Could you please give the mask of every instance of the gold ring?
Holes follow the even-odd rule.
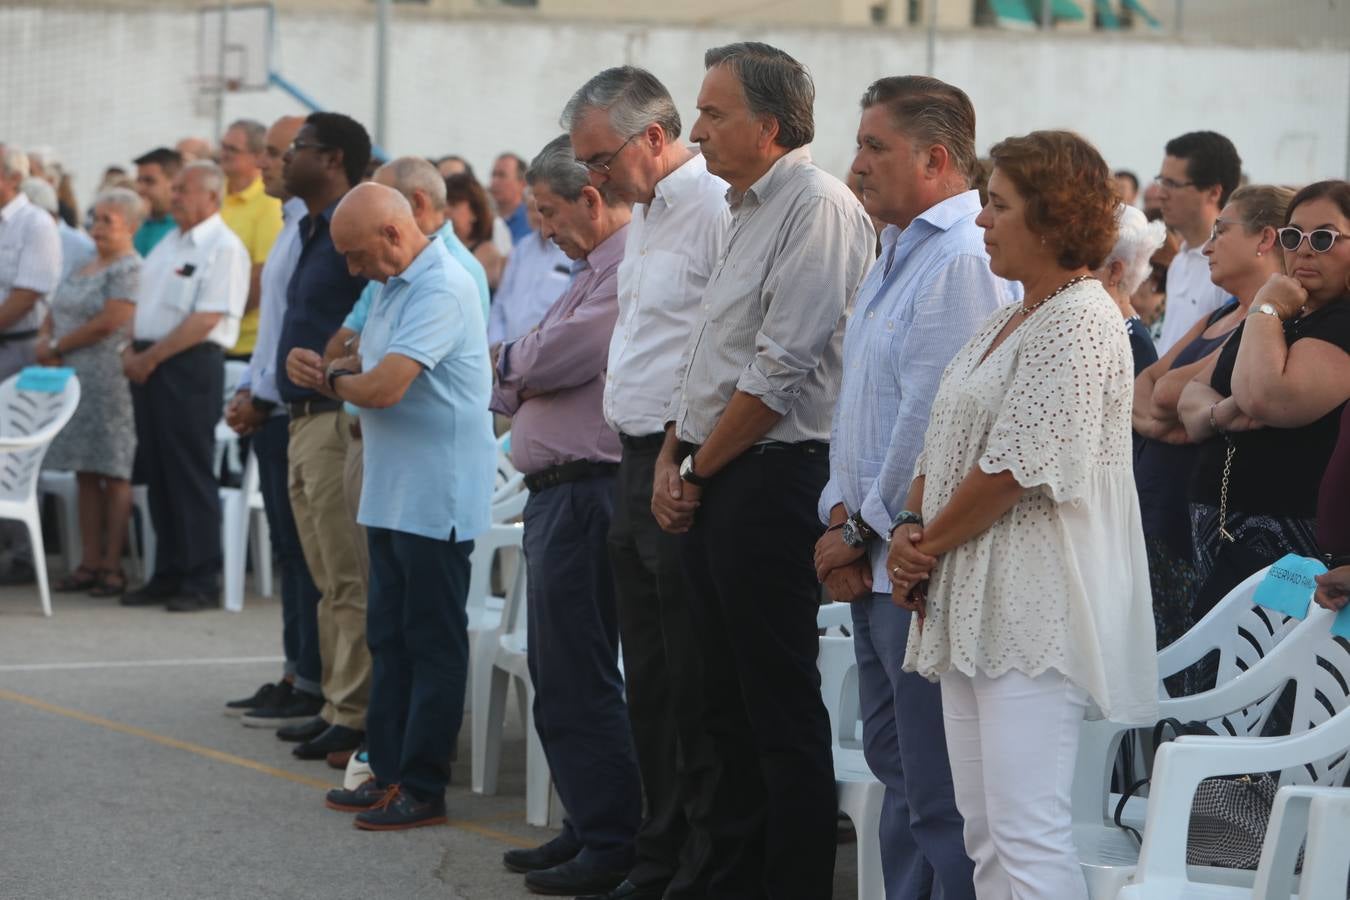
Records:
[[[892,574],[898,577],[902,575],[902,571],[898,565],[897,566],[893,566],[891,570]]]

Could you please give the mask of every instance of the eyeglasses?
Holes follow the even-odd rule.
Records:
[[[576,160],[589,171],[597,174],[607,176],[610,174],[612,164],[618,156],[641,132],[629,136],[618,149],[611,154],[602,162],[594,162],[582,160]]]
[[[1211,243],[1215,241],[1226,232],[1229,227],[1242,223],[1229,222],[1220,218],[1215,220],[1210,233],[1209,240]]]
[[[322,150],[331,149],[330,145],[323,144],[318,142],[308,142],[296,140],[291,143],[287,151],[289,153],[297,153],[305,149],[313,149]]]
[[[1159,175],[1154,178],[1154,183],[1168,190],[1177,190],[1186,187],[1196,186],[1194,181],[1178,181],[1168,177]]]
[[[1325,228],[1320,228],[1306,233],[1294,226],[1288,226],[1278,230],[1279,241],[1283,249],[1289,252],[1296,252],[1306,238],[1311,249],[1318,253],[1325,253],[1331,250],[1337,238],[1348,236],[1336,230]]]
[[[220,146],[220,152],[222,156],[228,156],[241,155],[247,152],[245,148],[233,145],[222,143]]]

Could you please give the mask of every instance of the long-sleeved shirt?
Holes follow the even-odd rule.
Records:
[[[546,313],[538,328],[501,347],[491,409],[512,417],[511,456],[514,467],[527,474],[571,461],[616,462],[621,454],[618,438],[603,419],[602,400],[609,342],[618,315],[617,296],[618,268],[623,255],[628,225],[624,225],[598,244],[583,261],[577,261],[571,286]]]
[[[782,417],[764,436],[765,441],[797,442],[829,439],[831,416],[839,386],[845,311],[868,269],[876,242],[870,219],[845,185],[812,164],[807,148],[799,148],[784,155],[742,195],[728,192],[733,219],[702,300],[702,309],[684,353],[668,420],[675,422],[679,438],[698,445],[706,442],[736,390],[755,397]]]
[[[488,323],[488,341],[494,344],[518,339],[537,325],[544,314],[567,288],[571,275],[571,262],[553,242],[542,237],[536,232],[529,232],[512,250],[491,306]]]
[[[619,268],[619,317],[609,346],[609,364],[604,393],[604,416],[613,429],[635,437],[664,432],[668,407],[684,346],[699,317],[699,304],[731,218],[725,198],[727,183],[709,172],[702,154],[693,156],[657,183],[651,203],[634,205],[623,261]]]
[[[240,381],[238,389],[248,388],[258,398],[275,403],[281,403],[275,379],[277,359],[276,350],[287,305],[287,287],[296,267],[300,248],[298,222],[307,213],[303,200],[292,197],[282,206],[283,226],[261,271],[259,317],[255,343],[248,370]],[[284,409],[278,407],[277,414],[284,413]]]
[[[859,290],[845,333],[843,378],[832,430],[829,479],[818,506],[822,521],[827,522],[832,508],[841,502],[850,515],[861,511],[863,519],[879,534],[886,535],[895,516],[904,508],[937,388],[947,364],[998,307],[1020,296],[1020,288],[991,274],[981,231],[973,222],[980,209],[978,192],[968,191],[933,205],[903,230],[891,224],[881,232],[882,254]],[[874,541],[869,549],[874,592],[889,592],[885,541]]]

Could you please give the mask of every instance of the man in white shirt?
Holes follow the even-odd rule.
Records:
[[[700,300],[730,221],[726,182],[709,172],[703,156],[680,141],[681,120],[667,88],[646,70],[625,66],[600,72],[575,93],[562,114],[578,161],[587,168],[595,186],[634,207],[618,278],[619,315],[610,343],[603,407],[606,421],[619,435],[623,448],[608,544],[616,591],[628,708],[648,808],[636,839],[636,861],[624,881],[602,900],[676,900],[706,896],[706,878],[692,865],[697,855],[682,852],[686,846],[699,846],[702,823],[687,816],[700,784],[718,763],[700,719],[702,644],[692,622],[678,536],[664,532],[652,516],[650,498],[656,460],[664,440],[665,416],[685,342],[696,325]]]
[[[57,286],[61,274],[62,256],[60,238],[53,218],[45,211],[32,204],[20,186],[29,173],[29,159],[17,146],[0,146],[0,380],[6,379],[34,361],[37,331],[43,312],[40,301]],[[24,527],[18,523],[0,523],[0,559],[0,584],[32,583],[31,552]]]
[[[534,328],[571,282],[571,262],[555,243],[539,234],[539,216],[532,192],[528,190],[524,201],[531,230],[515,246],[507,260],[502,279],[493,298],[489,314],[488,338],[490,345],[517,340]]]
[[[1167,143],[1161,170],[1156,179],[1164,223],[1184,240],[1167,273],[1165,314],[1156,352],[1162,357],[1197,322],[1221,306],[1229,295],[1211,282],[1208,260],[1203,253],[1203,247],[1230,194],[1240,185],[1241,161],[1232,141],[1216,132],[1203,131],[1184,134]]]
[[[60,277],[61,282],[94,258],[97,251],[91,238],[83,232],[68,225],[59,215],[59,204],[55,188],[47,181],[41,178],[30,176],[21,183],[21,190],[33,205],[48,213],[56,224],[60,240],[62,261]]]
[[[214,471],[214,433],[222,404],[224,351],[235,344],[249,289],[250,261],[247,250],[218,214],[225,186],[223,173],[213,162],[199,161],[186,165],[174,180],[171,209],[177,228],[158,243],[143,264],[133,326],[133,343],[123,353],[123,370],[132,384],[141,473],[148,488],[151,517],[158,540],[156,569],[147,585],[123,597],[124,606],[165,604],[170,611],[195,611],[218,604],[221,561],[220,508]]]

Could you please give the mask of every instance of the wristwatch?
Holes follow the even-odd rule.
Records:
[[[908,510],[904,510],[898,514],[892,524],[890,532],[893,535],[895,531],[900,527],[907,524],[913,524],[922,528],[924,523],[921,515],[915,512]]]
[[[694,454],[690,454],[683,459],[679,471],[679,475],[682,480],[699,487],[703,487],[707,485],[709,479],[700,476],[695,472],[694,465]]]
[[[344,368],[336,368],[328,372],[327,381],[329,388],[333,393],[337,394],[335,383],[338,377],[354,375],[359,374],[352,370]]]
[[[858,549],[866,546],[869,541],[877,537],[877,533],[866,522],[858,511],[849,517],[842,525],[841,537],[845,544],[851,548]]]
[[[1272,316],[1278,320],[1283,321],[1283,318],[1275,307],[1269,303],[1262,303],[1257,305],[1255,311],[1264,314]]]

